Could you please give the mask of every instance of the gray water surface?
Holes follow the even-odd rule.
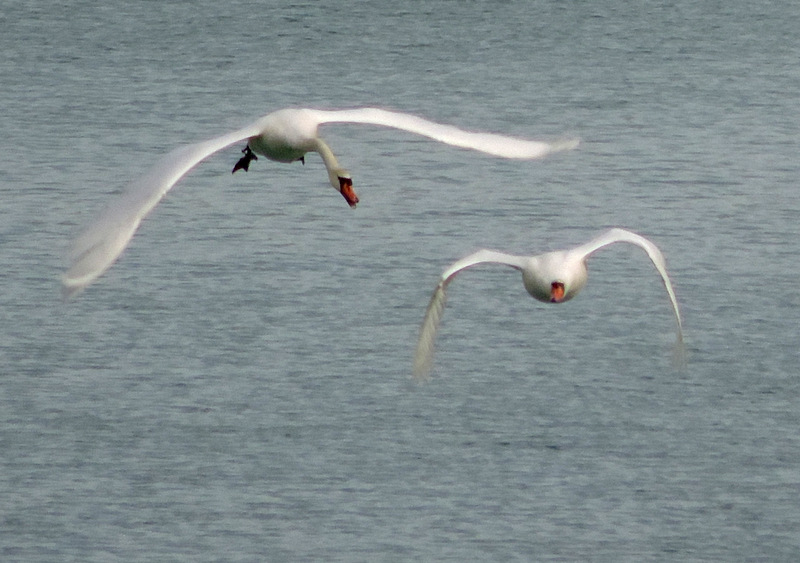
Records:
[[[795,4],[587,2],[354,2],[254,6],[248,3],[69,2],[12,4],[0,13],[0,190],[0,261],[3,283],[0,304],[0,555],[4,561],[501,561],[795,560],[800,553],[800,432],[797,327],[800,320],[798,211],[799,7]],[[468,127],[543,139],[576,134],[584,140],[579,150],[532,162],[506,161],[441,145],[405,133],[363,126],[329,126],[322,133],[352,173],[362,202],[354,212],[328,185],[321,160],[310,154],[305,166],[256,161],[248,174],[229,174],[239,149],[217,153],[183,180],[148,218],[119,262],[73,303],[59,301],[62,254],[71,236],[130,181],[172,147],[217,135],[286,105],[334,108],[378,105]],[[411,382],[411,357],[425,306],[444,266],[481,247],[528,255],[578,244],[613,225],[649,236],[664,251],[684,315],[689,368],[676,372],[669,361],[675,326],[660,280],[642,251],[617,244],[590,259],[590,283],[576,300],[549,307],[529,298],[514,271],[486,266],[465,272],[452,284],[431,383]]]

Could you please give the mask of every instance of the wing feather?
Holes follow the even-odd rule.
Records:
[[[466,268],[483,263],[497,263],[507,265],[521,270],[525,258],[485,249],[476,252],[454,263],[444,271],[427,307],[424,319],[421,326],[414,358],[413,370],[414,378],[418,380],[426,380],[429,376],[432,367],[436,336],[441,322],[446,302],[446,291],[447,287],[457,274]]]
[[[575,248],[571,251],[587,257],[601,248],[619,242],[626,242],[640,247],[645,251],[660,275],[670,300],[676,320],[677,329],[676,362],[681,362],[683,344],[682,323],[678,302],[670,279],[666,269],[666,261],[660,249],[648,239],[625,229],[617,228],[612,228],[585,244]]]
[[[327,123],[356,123],[378,125],[406,131],[430,138],[454,146],[475,150],[500,157],[518,159],[531,159],[540,158],[555,152],[573,149],[579,145],[579,139],[565,139],[553,142],[535,141],[491,133],[465,131],[454,126],[433,122],[417,116],[375,108],[359,108],[347,110],[310,110],[320,124]]]
[[[63,294],[66,300],[78,293],[104,273],[122,253],[135,233],[141,221],[176,183],[195,166],[214,153],[259,133],[257,122],[247,127],[203,142],[180,147],[163,156],[145,175],[128,184],[121,195],[110,203],[91,224],[74,239],[68,251],[69,268],[62,278]]]

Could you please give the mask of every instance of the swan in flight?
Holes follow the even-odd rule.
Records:
[[[284,162],[304,161],[306,152],[319,152],[326,167],[331,185],[340,192],[350,206],[355,207],[358,202],[349,172],[341,167],[330,148],[317,134],[318,126],[327,123],[357,123],[383,126],[412,132],[447,144],[479,151],[500,157],[516,159],[535,159],[551,153],[576,147],[579,141],[571,139],[551,143],[527,140],[495,134],[465,131],[449,125],[438,124],[416,116],[374,108],[339,110],[291,109],[274,111],[243,128],[215,138],[177,148],[165,155],[147,172],[130,183],[119,197],[110,203],[93,223],[75,238],[68,252],[69,269],[62,278],[64,298],[68,298],[82,290],[105,272],[119,256],[132,238],[141,221],[176,183],[195,166],[214,153],[241,141],[247,141],[242,156],[233,168],[234,173],[241,169],[246,171],[258,153],[273,161]]]
[[[664,258],[658,247],[646,238],[621,228],[613,228],[584,244],[571,249],[555,251],[531,257],[511,255],[490,250],[480,250],[454,263],[444,271],[430,301],[420,331],[414,362],[414,377],[419,380],[428,378],[431,369],[436,334],[444,310],[447,286],[460,271],[478,264],[493,263],[510,266],[522,272],[522,279],[526,290],[537,300],[550,303],[559,303],[570,300],[585,286],[588,274],[586,260],[596,251],[613,243],[625,242],[637,245],[645,251],[660,274],[672,305],[677,324],[676,362],[681,360],[683,342],[681,317],[673,288],[667,273]]]

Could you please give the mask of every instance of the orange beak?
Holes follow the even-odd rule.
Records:
[[[355,208],[359,200],[352,186],[352,179],[343,177],[339,177],[340,188],[340,192],[350,206],[351,208]]]
[[[560,282],[552,282],[551,287],[551,291],[550,302],[557,303],[563,300],[565,292],[564,284]]]

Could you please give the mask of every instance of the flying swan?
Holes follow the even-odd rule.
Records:
[[[682,324],[677,301],[666,269],[664,257],[656,245],[642,236],[621,228],[613,228],[584,244],[571,249],[555,251],[531,257],[511,255],[490,250],[480,250],[454,263],[444,271],[430,301],[421,327],[414,360],[414,377],[419,380],[426,379],[431,371],[436,333],[444,311],[447,286],[460,271],[478,264],[495,263],[510,266],[522,272],[522,278],[526,290],[537,300],[550,303],[559,303],[570,300],[586,285],[588,273],[586,261],[595,251],[617,242],[627,242],[638,246],[644,250],[660,274],[672,305],[677,325],[676,362],[681,363],[683,350]]]
[[[133,236],[141,221],[176,183],[195,166],[214,153],[236,143],[247,140],[247,144],[232,171],[248,170],[250,162],[257,159],[256,153],[278,162],[304,161],[306,152],[319,152],[326,167],[331,185],[340,192],[350,206],[355,207],[359,200],[353,189],[350,173],[341,167],[330,148],[317,134],[318,126],[327,123],[359,123],[390,127],[418,134],[450,145],[479,151],[500,157],[516,159],[535,159],[557,151],[572,149],[579,143],[574,139],[550,143],[520,139],[496,134],[465,131],[452,126],[435,123],[416,116],[373,108],[360,108],[347,110],[284,109],[269,114],[243,128],[218,137],[174,149],[157,162],[152,169],[129,184],[121,195],[107,206],[95,221],[75,238],[68,252],[68,269],[62,278],[64,298],[69,298],[82,290],[105,272],[120,255]]]

